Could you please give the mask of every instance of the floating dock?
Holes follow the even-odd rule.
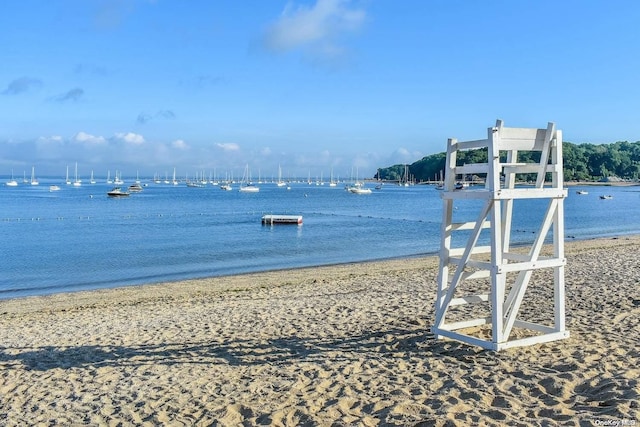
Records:
[[[286,224],[295,224],[300,225],[303,221],[303,217],[298,215],[263,215],[261,221],[263,225]]]

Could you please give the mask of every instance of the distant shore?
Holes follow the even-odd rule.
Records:
[[[640,236],[622,236],[566,243],[567,324],[572,336],[566,340],[494,353],[451,341],[436,341],[429,332],[432,321],[438,263],[435,256],[288,270],[0,301],[0,425],[211,425],[381,425],[451,425],[574,424],[639,421],[640,335]],[[523,317],[549,309],[548,293],[538,286],[530,288],[523,304]]]
[[[565,181],[565,186],[617,186],[621,187],[634,186],[640,186],[640,182],[634,181],[620,181],[604,182],[582,181]]]
[[[566,187],[581,186],[614,186],[621,187],[636,186],[640,186],[640,182],[636,181],[609,181],[605,182],[595,181],[565,181],[564,183]],[[422,185],[434,185],[438,183],[433,181],[419,183]],[[471,182],[472,185],[484,185],[484,182]],[[525,185],[526,183],[522,182],[517,185]]]

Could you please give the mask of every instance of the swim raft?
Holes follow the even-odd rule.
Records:
[[[302,224],[303,220],[303,217],[298,215],[263,215],[261,221],[263,225],[286,224]]]

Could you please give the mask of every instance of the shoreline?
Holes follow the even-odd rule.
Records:
[[[566,242],[567,323],[571,336],[565,340],[495,353],[447,340],[435,340],[428,330],[432,323],[438,261],[436,255],[265,272],[137,286],[0,300],[0,423],[4,425],[44,424],[203,425],[262,425],[413,425],[423,422],[441,425],[528,423],[545,424],[629,420],[640,422],[639,398],[640,358],[640,264],[638,260],[639,235]],[[523,305],[523,316],[547,312],[544,288],[532,286]]]
[[[143,283],[85,289],[81,290],[65,291],[58,291],[51,293],[17,296],[5,298],[0,298],[0,304],[7,301],[18,300],[29,298],[41,298],[61,296],[72,294],[87,293],[107,292],[111,290],[136,289],[152,286],[167,286],[185,284],[190,284],[194,282],[207,281],[219,279],[265,274],[277,274],[301,270],[301,271],[354,265],[383,263],[397,261],[403,262],[418,259],[425,259],[434,258],[437,266],[438,251],[434,251],[411,255],[374,259],[359,261],[334,263],[330,264],[279,268],[260,271],[252,271],[215,276],[198,277],[189,279],[165,280]],[[605,240],[613,240],[640,237],[640,234],[614,234],[595,237],[591,237],[577,238],[572,235],[565,236],[565,246],[582,242]],[[520,246],[528,246],[528,244],[513,244],[514,249]]]

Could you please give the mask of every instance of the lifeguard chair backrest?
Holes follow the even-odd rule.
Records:
[[[514,128],[504,127],[502,120],[497,120],[495,128],[491,131],[498,133],[498,138],[494,138],[494,145],[497,145],[497,149],[501,150],[536,151],[543,151],[549,144],[555,132],[555,123],[549,123],[547,129],[525,128]]]
[[[532,172],[537,174],[536,183],[536,188],[542,188],[545,182],[545,178],[549,161],[551,149],[557,147],[555,123],[549,122],[547,129],[525,128],[514,128],[504,127],[502,120],[497,120],[495,127],[488,130],[490,143],[488,148],[489,150],[489,161],[499,162],[500,151],[507,151],[507,157],[506,164],[511,165],[517,164],[518,151],[537,151],[541,152],[540,160],[536,169],[532,170],[528,167],[522,167],[519,172],[517,167],[511,168],[511,173],[531,173]],[[494,164],[494,170],[498,169],[502,169],[499,165]]]

